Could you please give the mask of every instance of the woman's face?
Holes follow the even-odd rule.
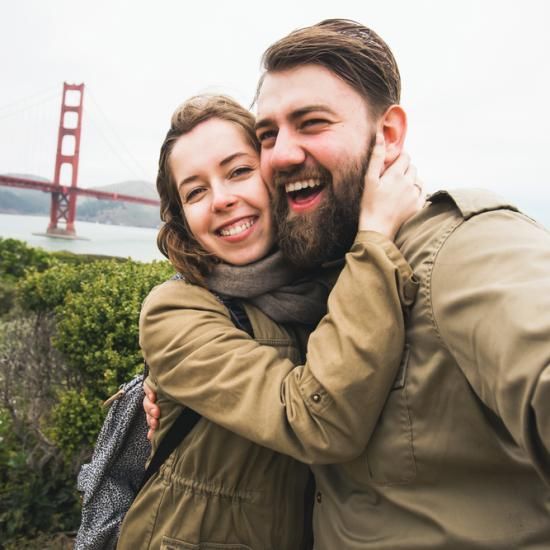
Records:
[[[199,124],[190,132],[178,138],[170,154],[169,165],[183,205],[183,213],[190,229],[202,247],[228,264],[243,265],[253,262],[265,256],[273,245],[274,239],[268,191],[261,178],[259,170],[259,155],[247,141],[243,131],[237,124],[217,118],[213,118]]]

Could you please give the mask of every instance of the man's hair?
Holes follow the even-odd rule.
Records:
[[[366,99],[371,112],[375,116],[381,115],[390,105],[400,103],[401,80],[397,64],[391,51],[385,42],[372,30],[352,20],[340,19],[327,19],[315,25],[296,30],[273,44],[265,52],[262,58],[262,63],[266,72],[282,71],[306,64],[316,64],[326,68],[341,78]],[[265,73],[258,85],[257,95],[259,94]]]
[[[160,199],[160,216],[163,223],[157,238],[158,248],[170,261],[177,271],[184,275],[189,282],[205,286],[205,277],[219,260],[200,245],[191,232],[184,215],[181,201],[170,165],[170,157],[177,139],[188,133],[201,123],[214,118],[234,123],[242,132],[245,138],[258,154],[260,149],[255,132],[255,119],[251,113],[232,98],[221,95],[200,95],[190,98],[178,107],[172,115],[170,128],[162,145],[160,152],[156,186]]]

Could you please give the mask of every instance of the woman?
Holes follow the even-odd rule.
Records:
[[[174,113],[171,127],[161,150],[157,186],[161,199],[161,215],[165,223],[159,235],[159,247],[186,280],[172,280],[154,289],[144,303],[140,323],[140,342],[151,372],[150,381],[157,392],[163,420],[153,439],[154,450],[185,404],[204,417],[141,491],[124,520],[118,548],[305,549],[308,527],[304,518],[304,500],[308,471],[301,461],[333,462],[351,459],[363,449],[367,421],[356,425],[352,408],[365,399],[379,400],[382,369],[395,374],[403,345],[402,305],[399,298],[413,273],[392,243],[373,228],[392,238],[402,222],[419,208],[419,200],[406,159],[399,159],[378,182],[384,155],[383,143],[378,137],[368,172],[364,206],[368,213],[342,271],[329,300],[329,312],[311,337],[305,364],[299,347],[309,329],[323,317],[327,282],[335,279],[336,269],[327,268],[318,280],[311,282],[285,264],[274,250],[275,238],[271,220],[269,194],[259,175],[259,152],[252,115],[233,101],[216,95],[189,99]],[[214,293],[250,298],[242,303],[255,338],[236,328],[226,308]],[[359,368],[359,354],[363,359],[374,341],[385,364],[378,365],[373,356],[372,369]],[[403,211],[396,213],[383,207],[393,202],[388,192],[400,194]],[[273,437],[272,426],[283,417],[289,428],[286,435]],[[349,302],[350,288],[372,288],[371,297],[357,290]],[[362,312],[362,331],[354,327],[354,312]],[[372,321],[365,326],[364,309],[372,310]],[[347,322],[335,327],[334,318],[337,312]],[[373,338],[363,338],[365,329]]]

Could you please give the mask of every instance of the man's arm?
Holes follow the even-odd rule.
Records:
[[[550,483],[550,234],[526,217],[507,210],[500,210],[475,216],[459,227],[440,251],[434,266],[432,281],[433,311],[440,334],[479,397],[503,422],[518,445],[524,449],[542,476]]]
[[[280,358],[276,350],[268,345],[261,345],[233,326],[226,309],[206,290],[178,280],[159,286],[145,301],[140,322],[141,345],[155,381],[165,394],[177,401],[192,408],[208,419],[250,440],[306,462],[329,463],[350,460],[362,452],[373,430],[400,363],[404,339],[403,313],[400,295],[411,299],[412,271],[392,242],[375,232],[361,232],[347,257],[345,266],[329,298],[328,312],[310,338],[306,364],[297,367],[289,360]]]

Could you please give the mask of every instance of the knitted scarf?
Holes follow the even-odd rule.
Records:
[[[237,298],[244,298],[256,306],[276,322],[293,322],[303,324],[317,324],[325,313],[328,295],[337,275],[338,269],[333,269],[305,272],[292,267],[284,260],[281,252],[277,251],[258,261],[244,266],[236,266],[225,264],[217,264],[207,279],[207,287],[215,292]]]

